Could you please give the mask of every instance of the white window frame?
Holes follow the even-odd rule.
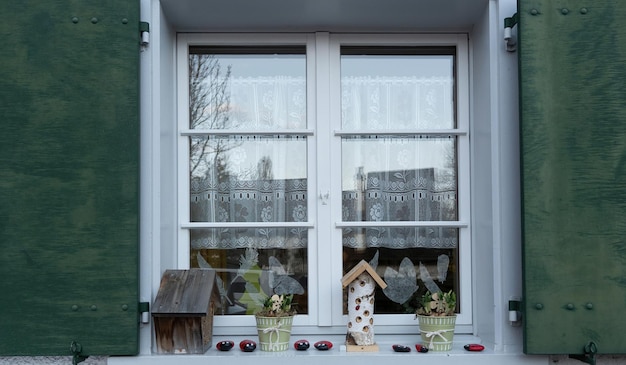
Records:
[[[305,34],[217,34],[179,34],[177,39],[176,66],[178,135],[177,139],[178,213],[177,253],[179,270],[189,268],[189,229],[199,225],[190,222],[188,165],[189,112],[188,59],[189,47],[196,45],[307,45],[307,131],[308,186],[309,198],[307,227],[332,227],[324,230],[309,229],[308,278],[309,314],[295,316],[293,333],[314,334],[345,334],[346,315],[342,314],[343,300],[341,282],[342,273],[341,220],[341,197],[340,164],[334,164],[328,171],[328,162],[341,153],[340,112],[340,46],[345,45],[378,46],[456,46],[456,103],[457,126],[452,133],[458,137],[458,194],[459,220],[453,224],[459,228],[459,293],[461,311],[457,316],[457,333],[473,333],[472,319],[471,236],[470,215],[469,60],[467,34],[335,34],[320,32]],[[376,333],[414,333],[417,323],[412,314],[376,314]],[[216,316],[214,322],[216,335],[234,335],[254,332],[254,320],[252,316]],[[321,204],[317,198],[328,194],[328,204]],[[329,121],[315,126],[316,120]],[[322,255],[330,253],[330,262]]]

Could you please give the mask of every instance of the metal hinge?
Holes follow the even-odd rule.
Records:
[[[150,303],[148,302],[139,302],[138,310],[140,314],[140,321],[145,324],[149,323],[149,319]]]
[[[520,297],[512,297],[508,302],[509,319],[511,326],[519,326],[521,323],[521,313],[522,303]]]
[[[596,365],[596,355],[598,351],[597,346],[594,341],[590,341],[587,345],[585,345],[583,349],[584,353],[583,355],[569,355],[570,358],[574,359],[579,360],[588,364],[592,365]]]
[[[148,46],[150,39],[150,34],[149,23],[147,22],[140,22],[139,24],[140,38],[140,42],[142,46]]]
[[[519,19],[518,15],[516,12],[512,17],[504,18],[504,38],[506,50],[509,52],[513,52],[516,51],[517,42],[516,41],[512,34],[512,28],[518,23]]]
[[[72,341],[71,345],[70,346],[70,351],[72,355],[72,365],[76,365],[81,362],[85,361],[88,357],[88,355],[82,355],[82,345],[76,341]]]

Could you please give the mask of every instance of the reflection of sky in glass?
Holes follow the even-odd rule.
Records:
[[[193,172],[191,177],[203,178],[209,171],[217,171],[215,150],[220,150],[221,158],[225,165],[225,169],[231,176],[240,180],[254,180],[262,176],[261,169],[265,160],[272,179],[303,179],[307,177],[306,168],[307,161],[306,148],[307,144],[304,136],[234,136],[230,137],[216,137],[209,140],[205,153],[201,155],[192,156],[192,162],[202,158],[201,165]],[[192,144],[204,143],[204,138],[191,137]]]
[[[258,177],[258,172],[259,164],[265,159],[269,160],[271,168],[271,174],[273,179],[299,179],[306,178],[306,140],[302,137],[298,138],[292,137],[286,138],[277,138],[267,137],[260,140],[258,138],[244,137],[247,141],[243,144],[235,148],[227,153],[227,158],[229,162],[229,172],[236,176],[241,180],[246,180]]]
[[[352,185],[356,170],[362,166],[367,168],[365,172],[398,170],[404,168],[442,168],[454,165],[449,152],[454,152],[454,143],[449,141],[431,141],[425,144],[412,141],[413,147],[401,150],[370,141],[354,141],[348,142],[344,140],[342,144],[343,165],[342,178],[343,184]],[[450,55],[341,55],[341,79],[350,77],[369,78],[409,78],[454,80],[454,56]],[[223,70],[230,66],[232,79],[251,79],[289,77],[304,77],[306,73],[306,56],[302,54],[289,55],[285,54],[254,54],[232,55],[218,54],[214,56],[218,59]],[[292,161],[275,165],[275,178],[302,178],[303,171],[294,171],[293,166],[298,165],[307,166],[300,156],[298,162]],[[238,148],[238,153],[242,152],[257,159],[270,153],[247,143]],[[244,170],[255,170],[255,162],[249,161]],[[277,148],[288,154],[292,146]],[[375,158],[373,157],[379,154],[385,155]],[[420,143],[420,148],[414,147]],[[277,168],[282,165],[285,169]],[[345,189],[353,186],[344,186]]]
[[[446,55],[365,55],[343,55],[341,58],[341,71],[342,77],[405,77],[428,78],[452,78],[453,74],[453,56]]]
[[[367,176],[367,173],[414,170],[428,168],[434,168],[436,172],[456,168],[456,138],[429,138],[420,139],[395,137],[366,138],[342,138],[342,190],[349,190],[355,189],[359,180],[358,173]]]
[[[417,139],[397,137],[383,137],[381,138],[343,138],[342,143],[342,189],[347,190],[355,188],[357,172],[364,173],[387,171],[397,171],[424,168],[433,168],[438,169],[455,168],[456,160],[455,139],[441,138]],[[353,78],[386,79],[393,78],[454,80],[454,56],[450,55],[341,55],[341,72],[342,82]],[[452,104],[452,94],[449,100]],[[361,119],[366,119],[365,114]]]
[[[215,55],[224,69],[231,65],[231,77],[236,78],[259,77],[281,76],[286,77],[303,77],[306,73],[306,64],[305,55],[289,55],[282,54],[278,55]]]

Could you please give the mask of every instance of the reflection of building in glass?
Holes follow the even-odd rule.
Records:
[[[343,221],[360,222],[385,221],[389,222],[402,221],[452,221],[457,219],[457,203],[456,180],[453,174],[433,168],[370,172],[365,176],[360,167],[356,175],[357,190],[342,191]],[[370,227],[360,229],[344,228],[343,243],[345,247],[377,247],[400,248],[418,247],[449,248],[457,246],[458,233],[456,228],[434,227]]]

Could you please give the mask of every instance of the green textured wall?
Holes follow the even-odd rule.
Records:
[[[84,354],[133,354],[138,352],[138,206],[139,144],[138,108],[139,4],[137,0],[70,0],[30,1],[0,1],[0,355],[70,355],[70,344],[74,341],[82,345]]]
[[[624,334],[626,327],[626,26],[626,0],[519,0],[519,24],[520,90],[522,165],[525,352],[531,354],[580,354],[591,340],[597,345],[598,353],[626,353]]]

